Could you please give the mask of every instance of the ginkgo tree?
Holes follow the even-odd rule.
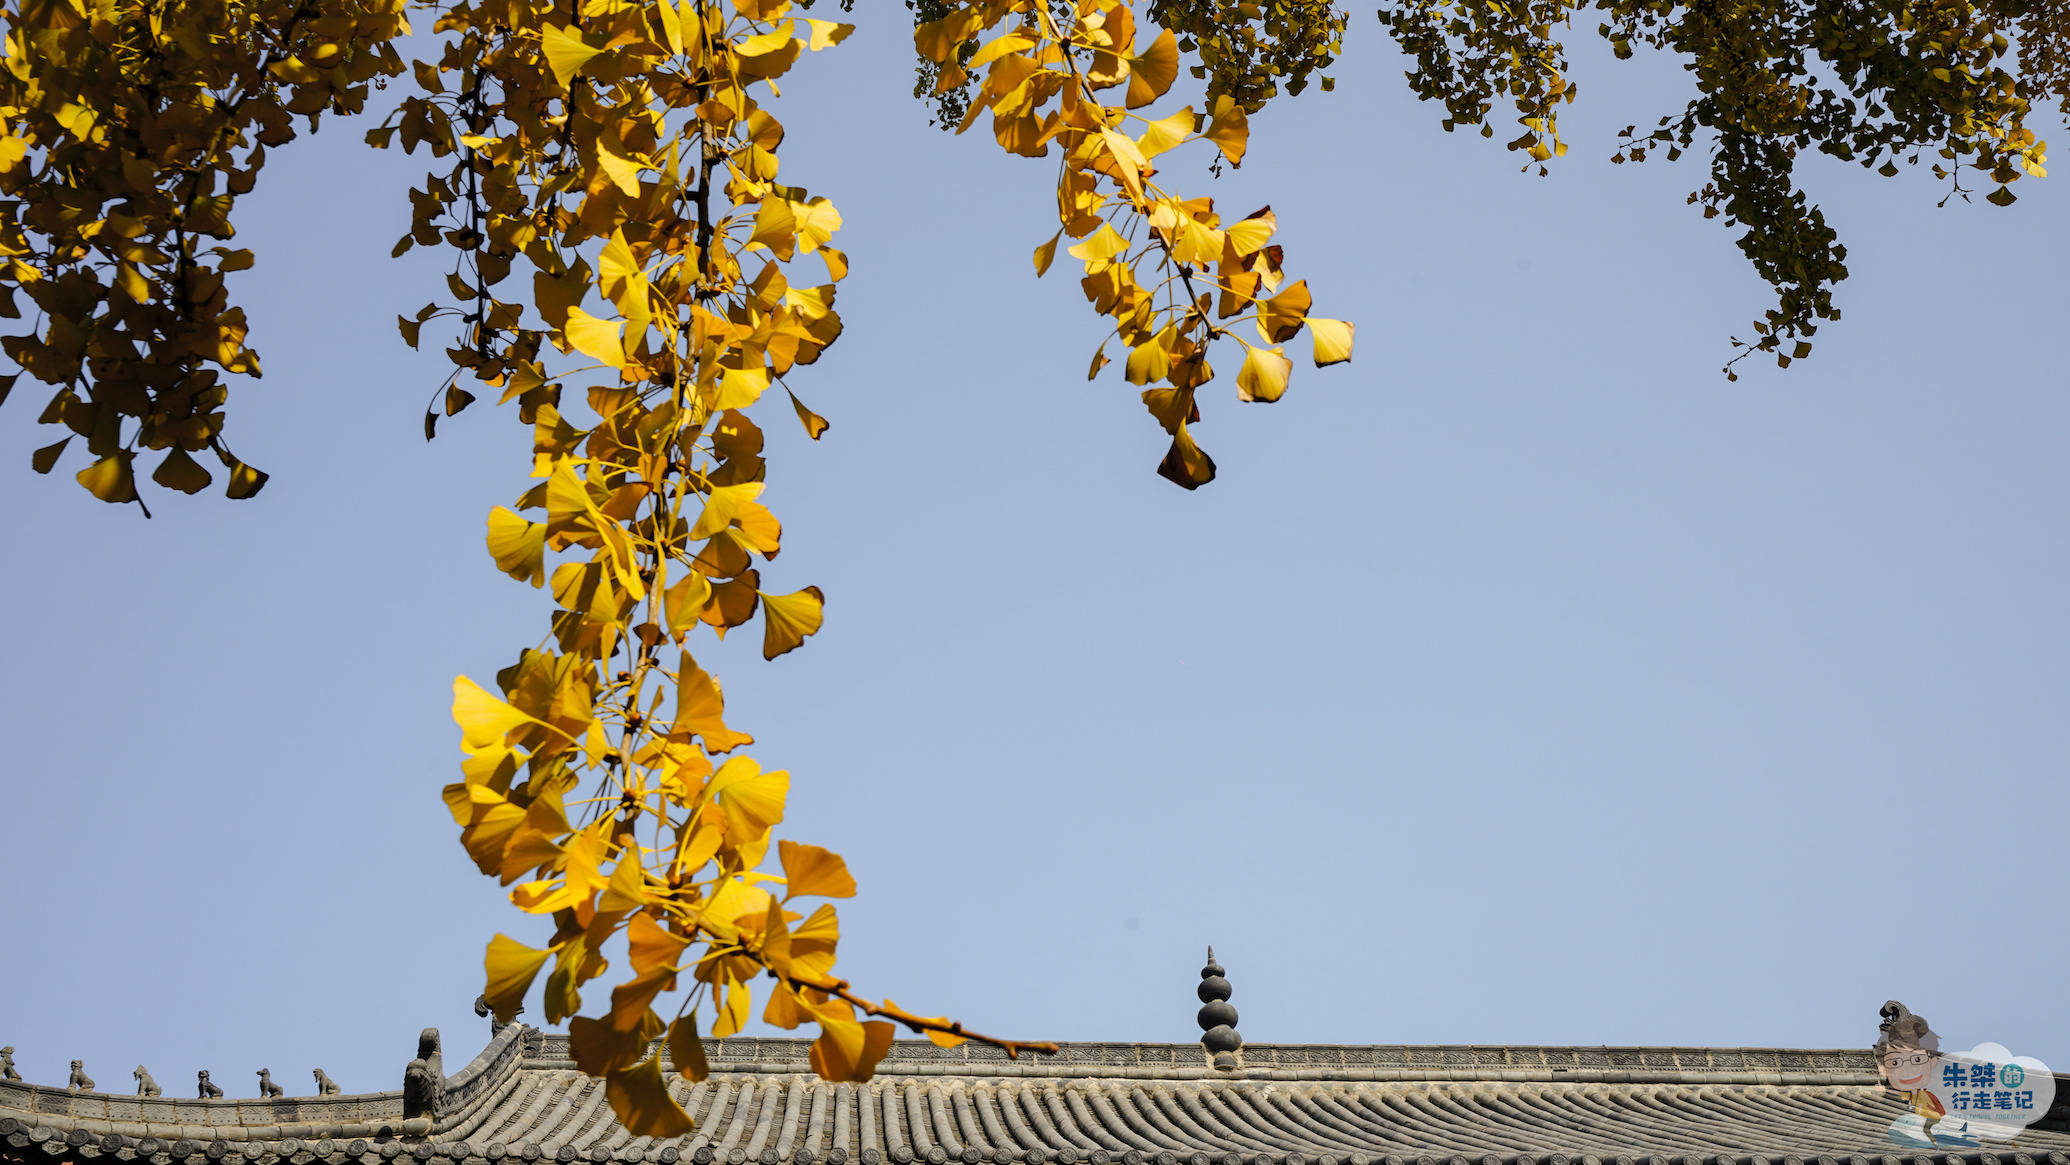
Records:
[[[754,760],[699,652],[757,621],[766,659],[794,650],[823,625],[819,588],[764,585],[785,535],[769,501],[763,425],[788,412],[816,440],[829,425],[799,397],[810,367],[843,333],[836,292],[849,270],[835,204],[783,172],[785,129],[766,104],[782,80],[851,32],[790,0],[24,0],[10,4],[0,91],[0,315],[23,321],[0,340],[21,376],[52,389],[42,419],[65,432],[31,457],[39,473],[79,454],[78,482],[102,501],[143,504],[144,483],[195,494],[224,470],[229,497],[252,497],[267,479],[230,450],[224,432],[229,384],[261,372],[227,279],[256,258],[230,245],[237,199],[253,190],[268,156],[323,119],[361,113],[372,87],[407,75],[412,88],[365,139],[432,159],[397,251],[437,247],[452,260],[443,296],[398,321],[405,342],[440,344],[452,367],[425,431],[492,390],[530,432],[528,475],[512,464],[514,500],[487,515],[486,548],[499,570],[550,595],[544,635],[487,683],[454,682],[463,761],[443,795],[469,856],[545,937],[494,937],[485,957],[487,1001],[507,1021],[533,989],[629,1130],[669,1136],[690,1128],[663,1069],[701,1078],[704,1045],[751,1022],[816,1029],[810,1061],[828,1079],[868,1080],[899,1025],[946,1045],[980,1039],[1015,1055],[1050,1045],[997,1038],[863,994],[835,974],[839,899],[857,887],[838,853],[773,835],[785,815],[790,776]],[[1219,359],[1239,401],[1279,401],[1298,361],[1326,367],[1352,358],[1353,325],[1312,313],[1311,289],[1289,269],[1270,208],[1229,215],[1170,176],[1243,164],[1254,113],[1332,67],[1346,14],[1323,0],[911,0],[920,93],[957,133],[983,123],[1007,153],[1051,161],[1058,221],[1030,232],[1036,275],[1065,264],[1102,323],[1089,374],[1115,364],[1169,440],[1157,473],[1190,490],[1216,476],[1192,432]],[[2003,0],[1862,0],[1853,4],[1609,0],[1599,30],[1622,56],[1639,44],[1690,56],[1698,92],[1685,113],[1622,140],[1619,160],[1708,147],[1713,177],[1691,200],[1742,225],[1741,247],[1779,295],[1745,348],[1798,359],[1831,305],[1844,253],[1790,176],[1796,152],[1811,147],[1887,171],[1925,149],[1959,192],[1961,168],[1987,173],[1999,202],[2044,160],[2027,115],[2064,88],[2063,19]],[[1381,20],[1415,62],[1410,88],[1488,136],[1504,102],[1523,129],[1508,145],[1540,168],[1565,152],[1557,110],[1576,98],[1560,36],[1578,6],[1565,0],[1406,0],[1381,9]],[[430,36],[405,60],[413,6]]]

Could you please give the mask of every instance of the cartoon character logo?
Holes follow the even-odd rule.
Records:
[[[1886,1133],[1893,1143],[1912,1148],[1973,1147],[1978,1144],[1965,1119],[1948,1120],[1946,1107],[1934,1091],[1934,1074],[1941,1058],[1938,1039],[1924,1020],[1896,1001],[1886,1001],[1881,1010],[1880,1036],[1874,1047],[1879,1073],[1887,1087],[1903,1096],[1912,1110],[1894,1120]]]

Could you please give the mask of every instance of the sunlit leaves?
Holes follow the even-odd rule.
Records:
[[[256,0],[236,5],[157,5],[134,0],[16,5],[6,11],[7,67],[0,70],[0,163],[9,209],[0,218],[0,315],[19,322],[0,337],[0,350],[23,374],[53,391],[43,422],[68,425],[85,442],[44,444],[31,460],[38,472],[50,472],[67,451],[84,452],[78,484],[103,502],[142,502],[140,477],[165,490],[195,494],[219,481],[196,457],[205,452],[229,471],[220,478],[226,497],[245,500],[260,493],[267,476],[232,453],[223,435],[231,386],[262,371],[227,276],[253,266],[253,252],[216,244],[236,234],[239,198],[253,191],[266,158],[324,115],[349,116],[362,110],[370,85],[403,71],[391,42],[407,30],[403,0]]]
[[[688,978],[719,1039],[749,1022],[760,982],[771,1023],[818,1026],[812,1063],[829,1078],[867,1080],[891,1039],[886,1016],[953,1046],[955,1025],[868,1004],[832,976],[839,926],[830,906],[800,921],[783,902],[856,890],[838,854],[776,838],[791,778],[752,759],[691,639],[762,622],[765,659],[798,649],[824,626],[824,593],[775,576],[783,539],[758,408],[779,386],[811,439],[829,427],[791,388],[843,334],[835,288],[848,274],[841,212],[784,166],[785,127],[764,105],[805,55],[843,43],[850,26],[795,16],[788,0],[629,0],[566,6],[458,0],[437,6],[434,40],[391,119],[364,136],[433,159],[396,250],[442,248],[444,298],[397,322],[412,348],[437,331],[452,373],[429,397],[426,428],[495,389],[521,420],[523,495],[487,516],[486,546],[497,569],[550,595],[543,634],[488,686],[455,682],[463,777],[441,791],[470,859],[553,933],[543,949],[498,936],[484,962],[492,1004],[506,1019],[547,966],[544,1015],[571,1024],[578,1063],[606,1078],[612,1110],[636,1134],[675,1135],[688,1127],[647,1045],[664,1031],[656,1001]],[[226,280],[255,259],[224,244],[267,156],[320,115],[358,112],[372,83],[401,75],[402,0],[260,0],[232,5],[18,4],[8,68],[0,72],[0,165],[11,207],[0,218],[0,316],[18,320],[0,346],[20,374],[51,389],[40,420],[61,430],[30,457],[47,474],[69,453],[79,485],[108,503],[139,500],[140,481],[185,494],[215,486],[248,499],[267,481],[223,442],[229,382],[261,371]],[[1053,159],[1058,227],[1031,257],[1039,276],[1065,251],[1100,328],[1089,376],[1115,358],[1169,444],[1157,472],[1189,490],[1216,476],[1194,435],[1205,399],[1281,400],[1304,327],[1318,368],[1352,358],[1353,325],[1312,315],[1309,284],[1290,275],[1269,208],[1235,219],[1169,185],[1195,164],[1239,166],[1248,155],[1251,114],[1331,63],[1344,25],[1336,5],[1218,0],[1084,0],[1057,8],[984,0],[924,0],[913,42],[959,128],[986,123],[1007,153]],[[1689,57],[1700,98],[1652,132],[1628,131],[1620,160],[1715,137],[1711,181],[1690,201],[1742,228],[1741,249],[1780,296],[1748,349],[1801,359],[1846,267],[1832,228],[1791,177],[1807,147],[1893,174],[1901,156],[1935,146],[1950,178],[1974,168],[2003,206],[2017,178],[2042,174],[2046,145],[2023,123],[2037,97],[2064,89],[2049,30],[2019,6],[1956,0],[1924,8],[1872,1],[1858,20],[1760,2],[1723,6],[1611,2],[1602,29],[1618,56],[1649,42]],[[1390,0],[1381,18],[1416,63],[1411,89],[1446,103],[1448,128],[1516,117],[1507,145],[1537,164],[1564,154],[1557,113],[1576,96],[1556,34],[1573,10],[1565,0]],[[602,950],[623,936],[630,966],[603,1017],[579,1016],[583,986],[612,970]],[[695,1009],[667,1026],[672,1061],[693,1080],[706,1072]],[[2014,43],[2035,85],[1999,67]]]
[[[1278,346],[1302,328],[1310,304],[1306,282],[1287,284],[1270,208],[1226,223],[1207,197],[1185,198],[1163,187],[1159,170],[1189,142],[1207,141],[1223,162],[1240,165],[1248,149],[1249,116],[1275,88],[1243,70],[1274,74],[1291,65],[1295,89],[1333,52],[1343,21],[1324,5],[1301,6],[1297,16],[1275,5],[1263,31],[1223,36],[1262,17],[1252,6],[1208,0],[1167,0],[1148,4],[1149,24],[1126,0],[1083,0],[1073,21],[1039,13],[980,45],[976,39],[997,20],[998,12],[969,0],[940,0],[947,14],[921,21],[915,44],[949,84],[953,76],[969,78],[969,123],[983,109],[993,113],[994,137],[1007,152],[1038,155],[1060,146],[1064,158],[1057,177],[1058,232],[1033,252],[1037,275],[1047,272],[1065,235],[1075,240],[1065,252],[1084,266],[1080,286],[1093,310],[1111,319],[1127,382],[1138,385],[1173,441],[1158,473],[1190,490],[1213,479],[1214,465],[1186,427],[1198,417],[1197,391],[1216,376],[1210,352],[1236,321],[1251,320],[1266,346],[1248,350],[1234,386],[1239,400],[1278,400],[1288,388],[1292,363]],[[1210,75],[1206,123],[1191,105],[1159,114],[1147,111],[1173,88],[1183,51],[1203,54],[1194,76]],[[1262,52],[1260,36],[1302,46],[1290,55]],[[1108,360],[1105,342],[1095,351],[1089,375],[1096,377]],[[1335,334],[1323,339],[1326,356],[1334,351]]]

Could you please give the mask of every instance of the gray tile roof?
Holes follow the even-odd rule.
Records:
[[[698,1124],[689,1136],[662,1142],[630,1136],[614,1119],[598,1083],[573,1069],[564,1038],[513,1025],[446,1083],[438,1119],[404,1119],[402,1094],[208,1101],[68,1093],[60,1089],[0,1082],[0,1160],[27,1165],[75,1165],[99,1157],[158,1165],[480,1165],[540,1162],[760,1165],[978,1165],[1680,1165],[2070,1165],[2070,1127],[2063,1111],[1992,1152],[1900,1154],[1883,1131],[1904,1106],[1880,1087],[1867,1051],[1715,1048],[1596,1048],[1246,1045],[1237,1072],[1212,1071],[1199,1044],[1068,1044],[1057,1057],[1012,1062],[991,1048],[898,1042],[869,1085],[827,1084],[809,1073],[805,1040],[736,1038],[711,1045],[711,1079],[672,1087]]]

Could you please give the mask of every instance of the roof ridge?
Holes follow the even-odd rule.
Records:
[[[1529,1070],[1597,1070],[1691,1071],[1754,1074],[1780,1072],[1874,1074],[1874,1055],[1866,1048],[1769,1048],[1736,1046],[1461,1044],[1330,1044],[1244,1042],[1243,1067],[1270,1069],[1323,1067],[1428,1069],[1509,1068]],[[882,1069],[924,1064],[969,1065],[990,1072],[1039,1065],[1178,1069],[1209,1064],[1199,1043],[1100,1041],[1063,1042],[1054,1056],[1010,1058],[998,1048],[968,1043],[956,1048],[942,1048],[926,1040],[895,1040],[881,1063]],[[811,1040],[793,1037],[738,1036],[705,1042],[706,1056],[716,1071],[742,1064],[768,1065],[808,1062]],[[565,1033],[540,1032],[527,1061],[560,1065],[572,1064]]]

